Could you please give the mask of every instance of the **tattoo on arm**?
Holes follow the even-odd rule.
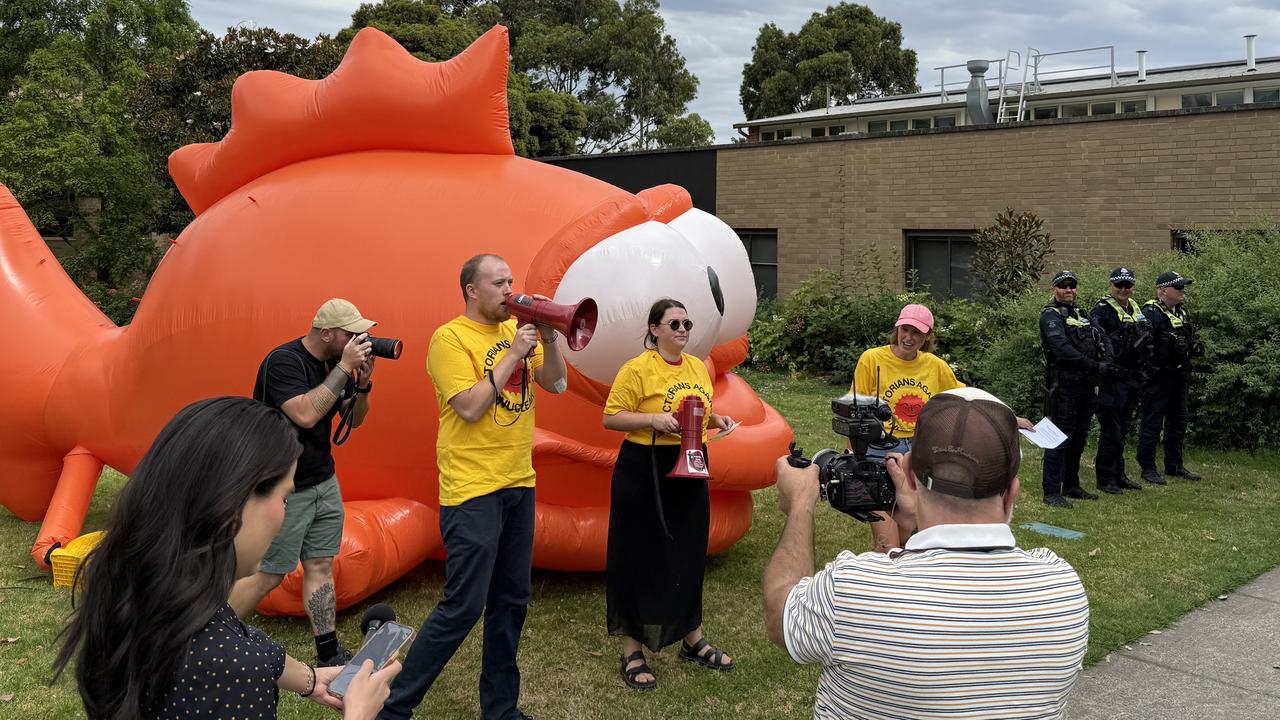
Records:
[[[306,610],[312,622],[314,633],[318,635],[336,631],[336,598],[333,583],[324,583],[308,598]]]
[[[317,413],[323,415],[331,409],[346,386],[348,377],[341,369],[335,366],[321,384],[308,393],[308,397]]]

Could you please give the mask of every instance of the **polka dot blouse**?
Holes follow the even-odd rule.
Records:
[[[191,718],[215,718],[229,720],[275,719],[278,699],[277,682],[285,668],[285,653],[282,647],[272,641],[261,631],[242,623],[228,604],[224,605],[201,631],[189,642],[184,662],[176,673],[174,682],[159,707],[157,718],[179,720]]]

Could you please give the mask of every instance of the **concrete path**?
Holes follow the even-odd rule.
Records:
[[[1280,568],[1269,572],[1218,601],[1190,613],[1158,635],[1147,635],[1126,649],[1112,653],[1109,662],[1100,662],[1084,672],[1067,703],[1070,720],[1181,720],[1185,719],[1276,720],[1280,717]]]

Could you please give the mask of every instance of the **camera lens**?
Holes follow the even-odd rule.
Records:
[[[375,357],[390,359],[398,359],[402,352],[402,341],[397,339],[381,338],[371,336],[367,336],[367,340],[371,343],[371,352]]]

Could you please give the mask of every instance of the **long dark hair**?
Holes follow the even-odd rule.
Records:
[[[82,563],[75,581],[84,591],[62,634],[66,637],[54,665],[55,681],[74,656],[77,681],[88,718],[132,719],[149,715],[164,697],[185,654],[187,644],[226,602],[236,577],[237,563],[234,540],[240,529],[242,511],[250,496],[268,496],[275,490],[301,452],[296,429],[281,412],[249,398],[220,397],[189,404],[162,429],[120,493],[103,540]]]
[[[652,326],[661,324],[661,319],[667,310],[674,307],[688,311],[684,304],[676,300],[669,298],[663,298],[658,300],[651,306],[645,330],[645,335],[643,343],[646,349],[656,349],[657,345],[657,337],[648,329]]]

